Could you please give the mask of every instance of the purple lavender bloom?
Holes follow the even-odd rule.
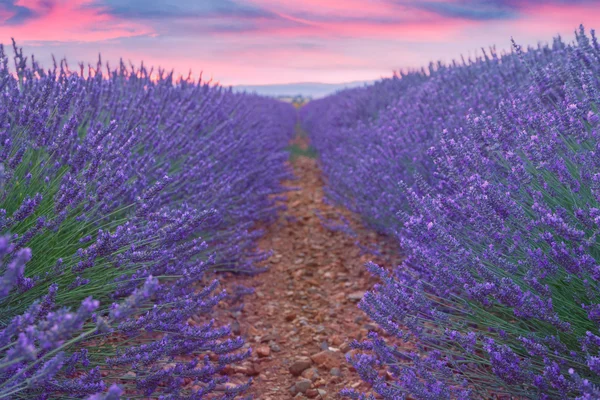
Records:
[[[216,288],[218,272],[259,273],[257,266],[267,255],[256,251],[256,241],[262,233],[254,230],[255,223],[274,221],[278,210],[277,197],[286,190],[280,182],[291,176],[285,151],[296,121],[296,112],[291,105],[249,94],[239,94],[208,82],[177,79],[161,69],[154,80],[152,70],[119,64],[115,69],[101,63],[72,70],[64,59],[46,71],[13,43],[16,72],[8,69],[8,57],[0,45],[0,295],[0,366],[0,397],[83,398],[97,394],[99,398],[119,398],[121,388],[104,389],[114,381],[124,382],[123,389],[138,396],[173,398],[199,398],[211,396],[225,380],[219,374],[227,364],[239,362],[249,356],[241,339],[232,337],[229,328],[217,326],[211,321],[215,305],[228,296]],[[195,368],[179,362],[167,373],[160,367],[180,356],[192,357],[197,366],[211,354],[217,360]],[[181,376],[186,374],[202,388],[196,391],[183,387]],[[243,384],[225,393],[226,398],[241,397],[248,387]],[[108,342],[110,336],[127,338],[117,350]],[[99,373],[98,365],[108,362],[123,367]],[[98,346],[105,357],[81,352]],[[136,371],[136,379],[122,379],[126,369]],[[212,282],[202,289],[198,282]]]
[[[26,248],[18,251],[9,263],[4,269],[4,273],[0,279],[0,301],[9,294],[13,287],[20,285],[27,286],[27,279],[23,276],[25,268],[25,264],[32,258],[31,249]],[[6,243],[4,243],[4,249],[10,249]],[[3,243],[0,243],[0,252],[2,251]],[[0,241],[6,241],[6,238],[0,238]],[[0,253],[0,260],[2,258]]]
[[[121,395],[123,391],[118,385],[114,384],[110,386],[110,387],[106,393],[99,393],[88,397],[87,400],[119,400]]]
[[[590,398],[600,383],[598,328],[600,296],[600,257],[597,247],[600,200],[600,132],[597,119],[600,88],[600,54],[594,33],[590,39],[581,26],[571,44],[556,38],[552,44],[524,49],[515,43],[511,54],[484,53],[476,58],[448,64],[431,64],[428,70],[406,72],[366,87],[349,90],[309,103],[299,111],[329,182],[327,190],[330,199],[360,214],[368,225],[398,240],[407,255],[403,264],[389,272],[371,264],[367,268],[382,281],[358,304],[390,336],[398,347],[371,339],[362,349],[363,355],[353,361],[362,377],[384,398],[396,398],[395,390],[421,398],[435,398],[450,393],[452,398],[491,397],[501,395],[530,398]],[[406,354],[399,343],[410,340],[420,347],[419,354]],[[391,384],[377,381],[377,368],[385,368],[392,377]],[[346,391],[347,396],[360,399],[360,394]]]

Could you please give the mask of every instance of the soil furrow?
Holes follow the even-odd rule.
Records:
[[[233,277],[225,280],[229,288],[238,283],[255,289],[255,293],[244,298],[243,310],[223,310],[220,320],[232,324],[234,331],[244,337],[253,350],[252,358],[241,365],[234,366],[226,372],[236,381],[248,376],[255,377],[251,392],[255,399],[266,400],[301,398],[336,399],[341,388],[350,387],[368,389],[345,359],[346,354],[353,353],[348,344],[354,339],[361,339],[371,330],[378,330],[356,306],[360,298],[375,282],[364,269],[364,263],[371,260],[387,266],[397,261],[398,250],[388,240],[361,226],[356,216],[344,209],[332,206],[324,201],[323,182],[316,160],[305,156],[299,156],[291,163],[297,180],[286,182],[286,186],[298,189],[287,192],[287,209],[281,213],[277,222],[266,228],[266,235],[258,242],[261,250],[272,250],[273,254],[267,261],[268,271],[253,277]],[[340,231],[324,227],[323,220],[333,220],[342,226],[340,215],[350,224]],[[363,246],[378,249],[383,255],[362,254],[357,241]],[[307,147],[306,138],[295,139],[295,146]]]

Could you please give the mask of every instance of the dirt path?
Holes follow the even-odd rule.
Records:
[[[376,282],[365,272],[364,263],[370,259],[388,266],[392,262],[385,254],[398,254],[384,239],[360,226],[355,216],[345,210],[326,204],[323,198],[323,182],[315,159],[300,156],[292,162],[297,181],[285,182],[287,186],[301,189],[288,192],[287,210],[282,212],[277,223],[271,225],[259,243],[261,249],[275,252],[267,262],[270,270],[255,277],[228,279],[228,285],[241,284],[255,288],[255,294],[245,297],[245,305],[242,311],[227,311],[223,322],[228,322],[245,338],[253,350],[252,359],[227,371],[236,380],[249,376],[255,377],[250,393],[258,400],[270,400],[300,398],[337,399],[340,390],[345,387],[368,389],[345,360],[345,354],[351,351],[348,345],[350,341],[364,337],[370,329],[376,329],[356,305],[364,293]],[[347,232],[330,230],[324,227],[318,214],[328,219],[339,220],[340,214],[348,219],[357,237],[350,236]],[[379,259],[371,254],[362,255],[359,247],[355,244],[357,240],[364,245],[384,251]],[[306,148],[306,141],[298,138],[296,144]]]

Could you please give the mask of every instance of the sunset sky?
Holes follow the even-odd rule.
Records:
[[[0,42],[7,45],[13,36],[27,54],[34,53],[44,66],[51,66],[50,55],[65,57],[74,65],[79,61],[94,62],[99,52],[114,65],[119,58],[167,68],[186,75],[190,68],[196,77],[200,71],[225,85],[300,82],[324,82],[333,83],[374,79],[390,75],[393,70],[423,66],[432,60],[450,60],[475,53],[480,48],[495,44],[500,49],[508,49],[511,36],[522,45],[551,40],[557,33],[570,41],[577,26],[582,23],[588,28],[600,28],[600,0],[251,0],[0,0]]]

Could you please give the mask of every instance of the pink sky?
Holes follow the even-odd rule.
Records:
[[[74,66],[78,61],[95,62],[98,53],[114,64],[119,58],[167,68],[186,75],[190,68],[196,77],[200,72],[224,84],[259,84],[301,82],[322,82],[335,83],[360,80],[370,80],[391,75],[393,70],[424,66],[430,61],[447,61],[477,52],[479,48],[495,45],[500,49],[508,49],[511,37],[524,46],[549,41],[557,34],[570,41],[574,30],[582,22],[588,29],[600,28],[600,0],[293,0],[180,0],[0,0],[0,42],[8,45],[12,37],[44,65],[50,66],[51,55],[67,58]]]

